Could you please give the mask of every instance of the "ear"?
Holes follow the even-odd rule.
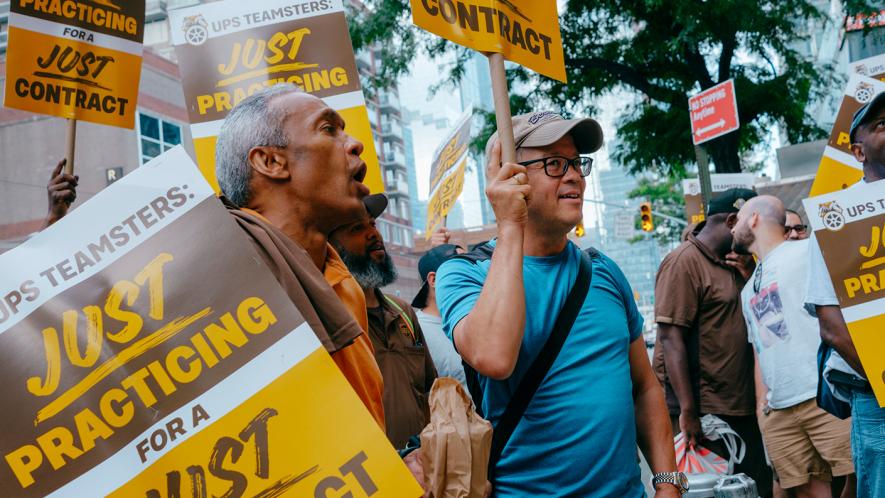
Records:
[[[429,272],[427,276],[427,282],[430,288],[435,288],[435,272]]]
[[[852,143],[851,146],[851,150],[857,161],[861,163],[865,162],[865,155],[863,149],[863,143]]]
[[[735,213],[729,213],[725,221],[726,227],[729,229],[733,228],[736,225],[737,221],[737,214]]]
[[[287,159],[282,149],[278,147],[266,146],[256,146],[249,150],[248,157],[249,164],[253,171],[272,180],[288,180],[291,176],[291,172],[289,171]]]

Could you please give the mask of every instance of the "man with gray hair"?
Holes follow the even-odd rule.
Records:
[[[341,116],[317,97],[307,94],[293,84],[280,84],[262,90],[246,98],[232,109],[221,128],[216,147],[216,172],[228,209],[252,239],[257,250],[302,313],[382,430],[386,427],[382,399],[383,381],[367,334],[368,324],[365,298],[361,289],[327,239],[334,229],[359,218],[365,210],[362,200],[370,191],[363,183],[367,170],[366,164],[360,157],[364,146],[344,131],[345,123]],[[306,300],[297,290],[302,287],[309,292]]]

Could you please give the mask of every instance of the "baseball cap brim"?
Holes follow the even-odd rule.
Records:
[[[367,211],[372,218],[378,218],[385,210],[388,205],[388,198],[382,193],[374,194],[364,197],[363,201]]]
[[[411,302],[411,307],[421,309],[427,306],[426,302],[429,290],[429,285],[426,280],[417,294]]]
[[[885,91],[879,93],[866,105],[857,111],[853,118],[849,133],[850,141],[854,144],[856,130],[878,111],[885,103]]]
[[[544,147],[555,143],[567,134],[571,134],[579,154],[589,154],[598,150],[603,145],[603,132],[598,122],[591,118],[582,118],[567,120],[553,120],[539,126],[533,130],[520,142],[515,145],[519,147]]]

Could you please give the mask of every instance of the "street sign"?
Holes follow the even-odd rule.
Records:
[[[733,80],[731,79],[705,90],[690,98],[689,103],[693,143],[697,145],[716,138],[740,128]]]

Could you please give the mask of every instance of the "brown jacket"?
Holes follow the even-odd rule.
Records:
[[[381,308],[368,309],[369,321],[369,334],[375,350],[375,357],[381,370],[384,381],[383,401],[388,438],[395,448],[404,448],[409,438],[420,433],[429,421],[428,395],[437,374],[417,318],[410,305],[396,297],[384,295],[376,289]]]
[[[328,352],[333,353],[350,344],[362,333],[362,329],[328,283],[305,250],[273,225],[248,212],[239,208],[223,197],[222,202],[239,225],[249,237],[258,253],[312,329]]]

